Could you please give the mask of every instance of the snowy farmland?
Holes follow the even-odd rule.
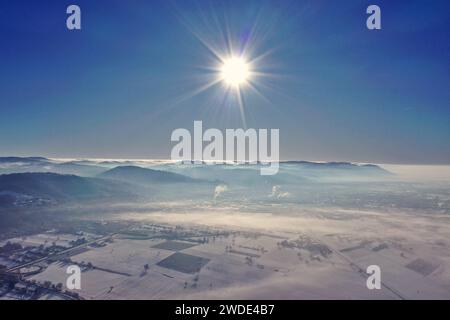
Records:
[[[180,240],[145,237],[138,239],[128,234],[117,234],[102,246],[92,245],[82,252],[69,256],[72,263],[91,267],[83,269],[79,294],[85,299],[229,299],[381,299],[449,298],[448,253],[442,244],[433,246],[433,250],[440,253],[439,260],[428,253],[421,244],[408,239],[394,236],[381,239],[371,236],[361,237],[351,233],[327,233],[329,226],[322,225],[319,232],[310,229],[302,232],[284,231],[243,231],[243,228],[217,227],[213,229],[189,223],[180,231],[179,225],[170,225],[165,223],[162,228],[168,232],[177,232],[191,235]],[[32,280],[65,284],[67,264],[57,261],[50,264],[43,272],[33,276]],[[361,271],[371,264],[378,264],[383,270],[383,286],[381,290],[368,290],[366,286],[367,275]],[[141,231],[154,232],[143,227]]]

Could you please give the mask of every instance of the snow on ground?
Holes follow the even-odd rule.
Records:
[[[44,244],[44,247],[49,247],[54,244],[58,246],[67,247],[71,247],[70,241],[76,241],[80,236],[69,234],[44,233],[39,234],[33,235],[13,238],[3,241],[0,245],[1,247],[8,242],[15,243],[22,245],[22,247],[37,247]]]

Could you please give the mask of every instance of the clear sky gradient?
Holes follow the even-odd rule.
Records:
[[[210,1],[142,1],[104,0],[45,1],[1,1],[0,11],[0,156],[15,155],[28,156],[118,158],[169,158],[171,149],[170,134],[176,128],[192,129],[194,120],[203,120],[205,127],[237,128],[242,126],[239,110],[234,99],[225,99],[225,87],[220,83],[198,94],[192,94],[212,77],[210,68],[218,64],[205,44],[225,53],[227,38],[237,52],[251,46],[248,59],[263,55],[251,68],[265,75],[255,79],[256,90],[244,90],[245,113],[249,128],[280,128],[280,155],[282,159],[419,164],[450,164],[450,1],[402,1],[398,0],[344,1],[264,1],[260,0]],[[369,31],[366,27],[366,9],[369,4],[378,4],[382,10],[382,31]],[[70,4],[80,5],[82,12],[82,31],[66,30],[66,7]]]

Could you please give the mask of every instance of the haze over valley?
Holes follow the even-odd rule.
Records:
[[[387,299],[450,298],[450,189],[445,167],[431,167],[442,174],[441,179],[417,177],[418,167],[347,163],[325,163],[298,161],[281,162],[279,174],[272,176],[260,176],[259,165],[234,165],[184,164],[159,160],[122,160],[22,158],[0,158],[0,265],[8,275],[21,274],[20,280],[13,285],[4,279],[0,292],[2,299],[169,299],[173,298],[240,299]],[[78,264],[83,270],[81,291],[66,288],[66,267],[72,264]],[[381,290],[367,290],[365,267],[374,264],[380,266],[383,276]]]

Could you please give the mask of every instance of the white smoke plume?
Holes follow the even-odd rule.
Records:
[[[227,191],[228,191],[228,187],[225,185],[220,185],[216,186],[214,193],[214,199],[216,199],[223,193]]]
[[[287,198],[291,196],[292,195],[288,192],[283,192],[280,185],[274,185],[272,189],[272,193],[268,196],[270,197],[278,199]]]

